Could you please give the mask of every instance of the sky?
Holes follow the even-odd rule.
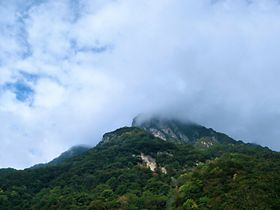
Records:
[[[234,138],[267,146],[274,150],[280,151],[280,81],[280,4],[278,0],[90,0],[0,0],[0,167],[26,168],[37,163],[49,161],[73,145],[84,144],[93,146],[101,140],[102,134],[120,127],[130,125],[133,117],[140,113],[158,113],[164,116],[190,120],[226,133]]]

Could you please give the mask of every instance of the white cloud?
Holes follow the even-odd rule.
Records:
[[[0,3],[0,117],[4,123],[0,130],[0,167],[26,167],[39,162],[47,161],[73,145],[84,143],[94,145],[100,140],[102,133],[120,126],[129,124],[132,117],[140,112],[162,112],[166,114],[190,118],[198,122],[228,133],[234,137],[256,142],[280,150],[277,140],[280,136],[277,126],[280,121],[280,101],[278,90],[280,42],[278,36],[280,29],[279,3],[274,0],[256,0],[250,3],[244,0],[226,0],[210,1],[198,0],[130,1],[126,0],[112,1],[65,0],[61,1],[24,1],[18,0]],[[16,92],[4,86],[8,83],[16,84],[21,81],[35,92],[30,103],[18,100]],[[34,76],[28,80],[22,73]]]
[[[52,109],[59,106],[63,105],[63,100],[65,97],[65,88],[58,84],[53,81],[46,79],[41,79],[36,86],[36,93],[34,101],[34,106],[37,107],[48,109]]]

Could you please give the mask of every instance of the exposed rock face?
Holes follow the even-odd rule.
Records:
[[[148,130],[150,131],[150,133],[154,135],[156,137],[160,138],[164,140],[166,140],[165,134],[162,132],[156,129],[152,128]]]
[[[162,167],[160,168],[162,173],[167,174],[167,171],[165,167]]]
[[[170,119],[158,117],[150,117],[150,118],[140,115],[133,119],[132,126],[141,128],[147,131],[157,137],[166,141],[172,141],[188,143],[197,144],[203,147],[207,148],[217,143],[236,143],[233,139],[224,134],[217,132],[210,128],[205,127],[191,122],[183,122],[179,120]]]
[[[174,120],[170,120],[156,117],[148,119],[149,118],[143,118],[141,114],[135,118],[134,119],[132,125],[134,127],[139,127],[149,132],[155,136],[164,140],[172,140],[170,139],[177,140],[187,142],[189,141],[189,137],[181,131],[180,127],[178,127],[179,124],[183,124],[181,122]],[[189,125],[193,125],[195,124],[187,123]]]
[[[140,156],[142,160],[148,169],[149,167],[151,171],[155,172],[155,171],[157,167],[157,165],[155,159],[148,155],[144,155],[144,153],[140,153],[142,154]]]
[[[158,167],[156,161],[155,159],[148,155],[146,155],[143,153],[141,153],[140,156],[145,166],[151,170],[151,171],[155,172],[157,168],[159,168],[162,173],[167,174],[167,171],[165,167]]]

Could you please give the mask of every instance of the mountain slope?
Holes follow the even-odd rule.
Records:
[[[104,134],[102,141],[95,147],[75,157],[67,159],[56,165],[47,167],[22,170],[4,169],[0,170],[0,209],[132,209],[222,209],[280,209],[280,192],[280,154],[253,144],[235,143],[218,143],[208,147],[197,147],[195,142],[183,143],[170,137],[171,141],[158,138],[145,129],[137,127],[126,127]],[[202,134],[197,135],[202,138]]]
[[[78,156],[89,150],[90,148],[89,146],[79,145],[72,147],[66,151],[64,152],[56,158],[51,161],[47,163],[43,163],[34,165],[32,168],[36,168],[49,166],[53,166],[61,163],[68,159]]]

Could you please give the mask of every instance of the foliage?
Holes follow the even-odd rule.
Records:
[[[98,210],[107,209],[125,209],[129,210],[144,209],[154,210],[169,209],[181,210],[186,209],[223,209],[227,210],[258,209],[280,209],[280,159],[279,153],[273,152],[266,148],[241,142],[216,144],[209,148],[198,147],[194,144],[178,144],[156,138],[140,128],[122,128],[104,135],[104,140],[94,148],[54,165],[47,165],[43,167],[22,170],[6,169],[0,170],[0,209],[94,209]],[[158,167],[154,172],[145,166],[140,156],[141,152],[154,158]],[[160,170],[161,166],[166,169],[167,174]]]

